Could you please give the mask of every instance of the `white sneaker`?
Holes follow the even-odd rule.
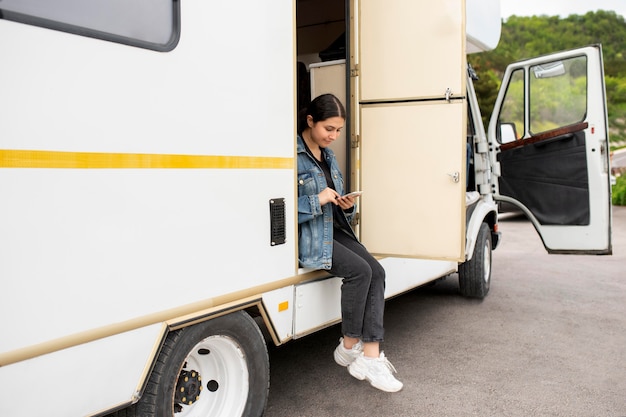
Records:
[[[360,380],[367,379],[373,387],[386,392],[395,392],[400,391],[403,387],[403,383],[396,379],[393,375],[397,371],[384,355],[381,351],[379,358],[370,358],[366,357],[362,354],[348,366],[348,371],[352,376]]]
[[[334,352],[334,358],[337,364],[341,366],[345,367],[352,363],[363,351],[363,345],[360,340],[350,349],[346,349],[343,344],[343,338],[340,338],[339,343],[337,347]]]

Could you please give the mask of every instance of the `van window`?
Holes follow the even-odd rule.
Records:
[[[179,0],[115,0],[97,1],[75,0],[0,0],[0,18],[96,38],[162,51],[172,50],[178,41],[179,23]]]
[[[587,67],[586,56],[581,56],[539,65],[531,66],[529,80],[530,92],[530,131],[532,135],[583,121],[586,117],[587,101]]]
[[[524,73],[523,69],[518,69],[513,72],[506,90],[506,95],[499,116],[498,124],[501,132],[498,138],[501,143],[507,143],[521,139],[524,135],[524,121],[525,117],[524,96]]]

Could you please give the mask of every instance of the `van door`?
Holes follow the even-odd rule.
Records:
[[[497,152],[493,157],[495,200],[515,205],[527,215],[540,235],[549,253],[576,253],[611,254],[611,211],[608,128],[601,45],[592,46],[528,60],[511,65],[507,68],[490,123],[488,135]]]
[[[377,254],[462,261],[464,257],[465,229],[464,195],[465,191],[466,86],[465,19],[464,1],[458,0],[440,0],[436,2],[355,0],[358,19],[352,25],[355,44],[351,45],[352,67],[356,76],[352,107],[357,112],[353,116],[353,129],[360,147],[360,161],[356,164],[360,169],[358,188],[364,191],[360,201],[360,238],[370,251]]]

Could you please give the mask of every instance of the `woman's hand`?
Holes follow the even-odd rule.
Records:
[[[355,196],[339,196],[336,201],[339,206],[344,210],[346,210],[350,209],[354,206],[355,202]]]
[[[323,206],[328,203],[332,203],[336,205],[339,204],[341,207],[341,205],[338,200],[340,196],[336,191],[329,187],[327,187],[318,194],[319,201],[321,206]]]

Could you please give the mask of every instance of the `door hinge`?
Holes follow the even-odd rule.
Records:
[[[490,194],[493,192],[491,184],[479,184],[478,189],[478,190],[481,195],[485,195]]]
[[[488,144],[485,142],[480,142],[476,144],[476,153],[483,154],[484,154],[488,153],[489,149]]]
[[[352,134],[351,139],[351,148],[358,148],[360,145],[360,135],[356,134]]]
[[[356,77],[360,75],[359,66],[357,63],[353,68],[350,69],[350,76],[352,77]]]

